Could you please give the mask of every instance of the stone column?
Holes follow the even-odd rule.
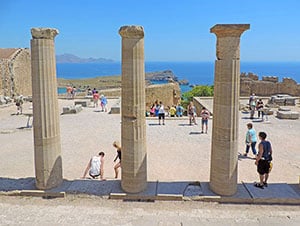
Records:
[[[212,143],[211,156],[210,187],[213,192],[214,192],[220,195],[230,196],[236,193],[237,189],[237,175],[238,139],[239,103],[240,81],[240,37],[243,32],[251,27],[249,24],[218,24],[211,28],[210,32],[216,34],[217,38],[217,42],[216,51],[217,59],[215,63],[214,96],[213,113],[214,111],[213,120]]]
[[[32,36],[31,43],[31,56],[32,78],[33,111],[34,148],[36,183],[37,189],[49,189],[58,186],[62,181],[62,164],[61,153],[59,113],[58,106],[56,71],[56,65],[54,43],[54,37],[58,34],[58,30],[49,28],[32,28],[31,31]]]
[[[146,189],[147,183],[147,166],[146,143],[146,131],[145,108],[145,80],[144,57],[144,31],[142,26],[124,26],[119,29],[119,33],[122,38],[122,102],[121,106],[122,124],[121,130],[122,150],[122,180],[121,185],[123,190],[129,193],[137,193]]]

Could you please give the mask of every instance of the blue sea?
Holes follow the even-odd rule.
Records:
[[[145,62],[145,72],[151,72],[167,70],[171,70],[177,76],[179,80],[185,79],[188,80],[190,85],[212,85],[214,80],[214,62]],[[121,62],[114,62],[112,63],[93,63],[75,64],[69,63],[61,64],[57,64],[57,78],[74,79],[79,79],[90,78],[100,76],[121,75]],[[300,83],[300,62],[241,62],[241,72],[251,72],[258,75],[260,79],[264,76],[278,76],[280,81],[285,77],[293,78],[298,83]],[[181,86],[182,93],[191,89],[189,86]]]

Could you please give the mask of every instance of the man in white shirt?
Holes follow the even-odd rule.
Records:
[[[100,152],[97,156],[93,156],[90,160],[84,172],[84,174],[82,178],[86,178],[87,173],[89,172],[90,177],[94,179],[98,178],[100,175],[100,180],[103,180],[104,170],[104,157],[105,153],[104,152]]]
[[[159,126],[161,123],[160,124],[161,120],[162,118],[162,124],[165,125],[165,113],[164,106],[161,100],[160,103],[158,112],[159,122]]]

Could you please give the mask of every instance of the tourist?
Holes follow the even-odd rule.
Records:
[[[115,163],[119,158],[119,162],[115,164],[114,168],[115,174],[115,178],[119,178],[118,177],[119,168],[121,167],[121,147],[118,141],[114,141],[113,144],[113,145],[117,150],[117,154],[114,160]]]
[[[160,101],[158,113],[159,123],[160,126],[161,124],[161,119],[162,121],[162,125],[165,125],[165,111],[164,106],[162,102],[163,101]]]
[[[176,109],[174,105],[171,105],[173,106],[169,109],[169,113],[170,117],[175,117],[176,113]]]
[[[100,152],[97,156],[93,156],[90,160],[85,170],[82,179],[86,178],[87,173],[89,172],[89,174],[92,179],[97,179],[100,175],[100,179],[103,180],[104,180],[104,157],[105,153],[104,152]]]
[[[22,114],[24,100],[23,102],[23,95],[21,95],[16,98],[17,114],[16,112],[17,115]]]
[[[76,90],[77,90],[75,86],[74,85],[71,91],[71,95],[72,99],[74,99],[76,94]]]
[[[259,149],[258,154],[256,158],[255,165],[257,165],[257,171],[259,174],[260,183],[254,183],[254,186],[262,189],[268,186],[267,182],[269,175],[270,170],[271,168],[272,154],[272,150],[271,143],[268,141],[266,141],[267,134],[264,132],[260,132],[259,134],[259,138],[261,141],[259,145]]]
[[[159,105],[157,99],[154,104],[155,104],[155,116],[158,116],[159,112]]]
[[[193,122],[196,126],[197,125],[196,120],[196,110],[195,106],[194,106],[192,101],[191,101],[188,106],[188,110],[187,108],[188,112],[189,119],[189,123],[191,126]]]
[[[250,119],[253,119],[254,118],[256,103],[255,93],[252,93],[252,94],[249,98],[250,116]]]
[[[97,90],[94,94],[93,92],[93,97],[94,107],[98,107],[99,98],[99,94]]]
[[[246,150],[244,154],[244,156],[247,156],[250,148],[251,147],[253,155],[256,155],[257,151],[256,153],[256,147],[257,139],[256,132],[253,127],[253,125],[252,123],[248,123],[247,126],[248,130],[246,134],[246,140],[245,138],[246,146]]]
[[[66,95],[66,98],[69,99],[71,98],[72,87],[69,85],[66,87],[66,93],[67,91]]]
[[[150,116],[153,117],[155,116],[155,104],[153,104],[150,109]]]
[[[260,118],[260,113],[262,116],[262,120],[264,115],[263,109],[264,105],[264,104],[261,98],[257,101],[256,105],[256,109],[258,112],[258,118]]]
[[[202,126],[202,130],[201,133],[203,133],[204,131],[204,124],[205,126],[205,133],[207,134],[208,128],[208,120],[210,116],[210,112],[204,107],[203,107],[201,112],[200,115],[202,119],[201,122]]]
[[[176,106],[176,116],[178,117],[182,117],[183,113],[183,109],[184,110],[182,106],[179,104]]]
[[[101,100],[102,113],[103,111],[107,112],[107,99],[102,93],[101,98],[100,102]]]
[[[89,87],[87,91],[87,96],[92,96],[93,94],[93,92],[92,91]]]

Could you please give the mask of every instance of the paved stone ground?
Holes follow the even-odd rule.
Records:
[[[157,226],[175,226],[222,225],[286,225],[297,226],[300,222],[300,215],[299,206],[239,205],[210,203],[196,202],[178,202],[158,201],[153,203],[145,202],[125,202],[118,200],[108,200],[101,198],[92,196],[88,196],[75,197],[69,196],[65,199],[48,199],[21,197],[14,197],[0,196],[0,225],[96,225]]]
[[[34,224],[51,222],[52,217],[57,223],[68,224],[73,222],[100,222],[104,225],[138,225],[142,222],[149,222],[148,225],[197,225],[208,222],[222,224],[222,218],[227,219],[229,224],[235,224],[240,222],[253,223],[262,223],[265,219],[255,206],[232,206],[217,204],[205,204],[197,202],[185,202],[127,203],[117,201],[89,198],[82,199],[74,197],[64,200],[45,200],[38,198],[0,197],[1,203],[0,219],[6,219],[3,224],[7,224],[11,221],[27,224],[31,219]],[[188,120],[184,118],[179,120],[167,120],[165,126],[159,126],[156,119],[147,119],[148,181],[174,182],[197,181],[205,182],[209,181],[211,129],[208,134],[200,134],[200,126],[188,126]],[[82,112],[72,115],[61,115],[61,125],[63,172],[65,179],[73,181],[81,177],[88,161],[91,156],[103,150],[106,154],[105,176],[109,182],[114,182],[113,162],[116,152],[112,146],[113,140],[120,140],[120,115],[107,114],[94,108],[84,108]],[[12,115],[16,112],[15,105],[0,108],[0,183],[7,184],[10,180],[17,182],[17,186],[22,185],[22,181],[29,182],[34,176],[33,141],[32,128],[25,128],[28,116],[20,115]],[[269,183],[274,184],[286,183],[291,184],[299,184],[300,166],[299,146],[300,120],[281,120],[271,115],[268,122],[253,121],[256,132],[264,131],[268,134],[268,138],[272,143],[274,152],[273,169],[271,173]],[[249,184],[258,180],[254,161],[251,157],[242,157],[245,148],[244,141],[246,130],[246,124],[250,122],[249,115],[240,113],[239,141],[238,182]],[[269,212],[266,222],[271,223],[290,223],[299,222],[299,207],[272,206],[271,209],[275,208],[276,212]],[[61,112],[63,106],[72,105],[75,101],[69,100],[59,100]],[[24,103],[24,113],[30,112],[30,103]],[[27,216],[31,211],[37,211],[37,217]],[[109,107],[118,100],[109,99]],[[93,202],[94,208],[83,208]],[[290,208],[294,211],[292,217],[288,214]],[[16,217],[15,207],[20,214],[20,217]],[[49,207],[49,216],[43,214]],[[102,217],[103,221],[99,221],[95,216]],[[242,211],[246,209],[249,210],[249,214]],[[52,206],[47,204],[58,202]],[[97,214],[105,212],[105,216]],[[293,109],[299,111],[299,106]],[[211,119],[208,125],[212,125]],[[258,206],[262,208],[270,208]]]
[[[165,126],[158,126],[157,119],[147,119],[148,181],[209,181],[211,134],[211,128],[208,134],[200,134],[200,125],[190,127],[186,118],[179,120],[167,120]],[[114,179],[113,162],[116,152],[112,145],[114,140],[120,140],[121,122],[119,114],[108,114],[93,108],[85,108],[78,114],[61,115],[61,135],[63,166],[63,172],[64,178],[73,180],[81,177],[90,157],[102,150],[106,153],[105,174],[106,179]],[[20,115],[10,115],[16,112],[15,106],[5,107],[0,108],[0,134],[1,152],[0,177],[19,178],[34,177],[34,165],[33,134],[32,129],[25,128],[28,116]],[[299,153],[300,141],[299,137],[300,131],[300,120],[280,120],[273,116],[269,116],[269,123],[256,121],[252,122],[256,131],[264,131],[268,134],[268,138],[271,142],[274,150],[273,170],[270,176],[270,183],[299,183],[300,167],[300,157]],[[246,148],[244,143],[247,123],[250,122],[249,115],[241,113],[240,117],[238,181],[254,182],[258,177],[251,153],[248,158],[241,156]],[[73,100],[59,100],[60,107],[73,104]],[[25,103],[24,112],[29,112],[30,103]],[[112,99],[108,101],[111,105],[118,100]],[[212,125],[211,119],[208,126]]]

